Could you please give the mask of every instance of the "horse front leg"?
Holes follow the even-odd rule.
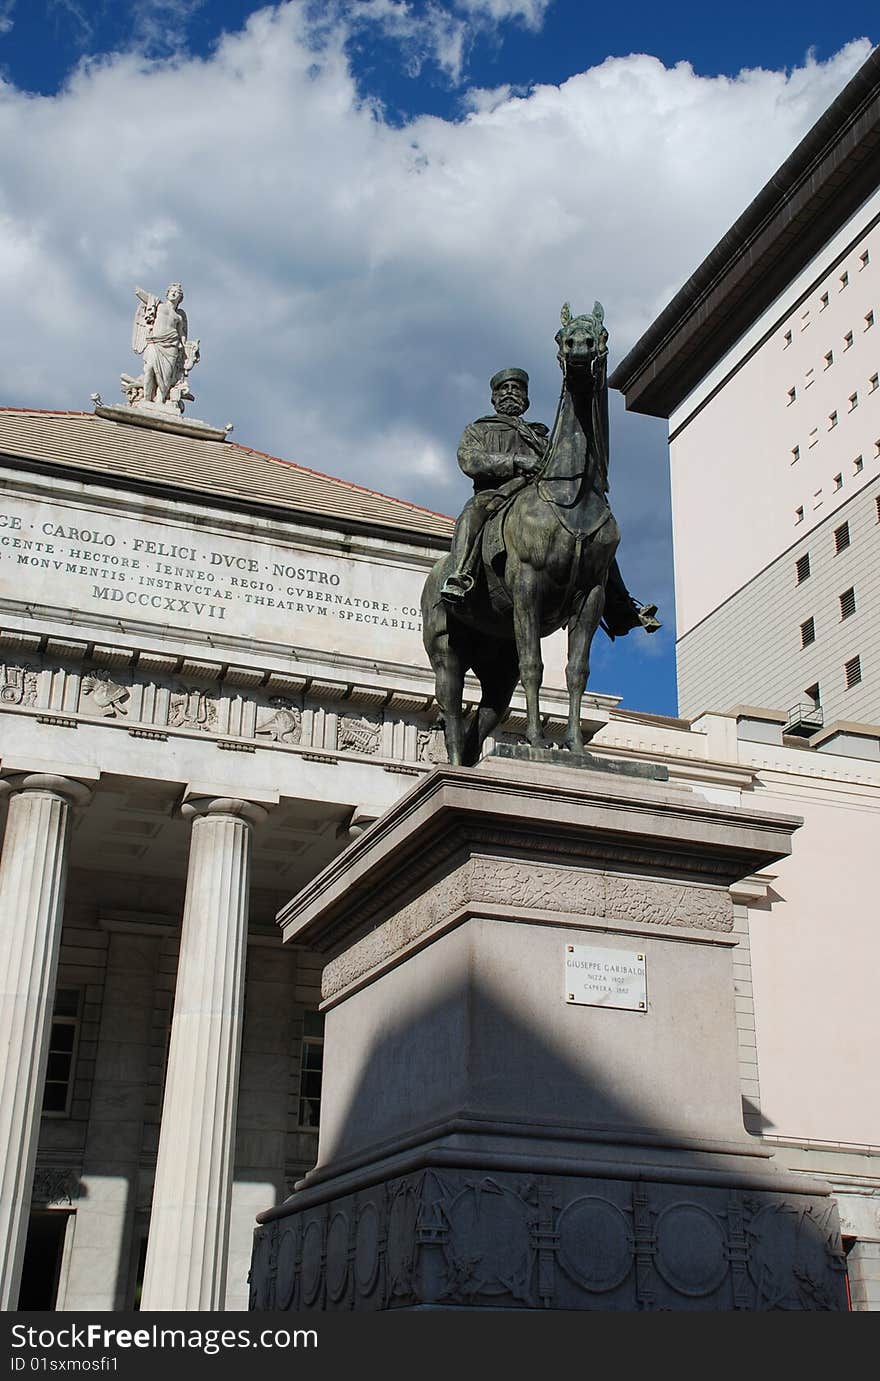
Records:
[[[569,700],[569,712],[567,730],[563,746],[574,753],[583,754],[584,746],[581,722],[581,709],[583,696],[589,676],[589,662],[592,640],[601,619],[604,608],[605,590],[603,584],[594,586],[585,598],[578,612],[569,623],[566,678]]]
[[[540,748],[546,746],[541,723],[539,697],[543,674],[543,664],[541,654],[540,621],[541,608],[538,573],[532,567],[520,566],[514,581],[510,582],[513,604],[514,629],[521,679],[525,693],[527,710],[526,740],[531,747]]]

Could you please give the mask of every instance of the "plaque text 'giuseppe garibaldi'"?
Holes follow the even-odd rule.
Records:
[[[573,1004],[610,1007],[636,1011],[647,1011],[645,954],[640,952],[580,945],[566,945],[564,977],[566,1002]]]

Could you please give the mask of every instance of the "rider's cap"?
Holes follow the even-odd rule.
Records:
[[[493,375],[490,381],[490,389],[494,392],[504,382],[509,379],[520,381],[528,391],[529,377],[526,371],[520,368],[510,367],[499,371]]]

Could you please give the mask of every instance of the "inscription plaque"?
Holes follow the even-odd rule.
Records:
[[[566,1001],[571,1004],[609,1007],[637,1011],[647,1011],[646,972],[645,954],[641,952],[582,945],[565,945],[564,989]]]

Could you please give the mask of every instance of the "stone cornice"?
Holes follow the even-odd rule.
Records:
[[[433,871],[480,852],[551,859],[585,868],[666,876],[669,872],[726,887],[739,877],[756,872],[790,852],[790,835],[801,823],[799,818],[712,805],[690,790],[563,767],[535,768],[533,764],[504,763],[472,769],[438,767],[388,810],[278,914],[286,935],[332,956],[356,939],[354,913],[374,927]]]

